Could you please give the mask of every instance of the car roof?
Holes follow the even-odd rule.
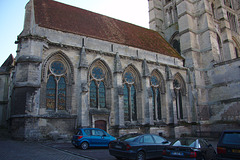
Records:
[[[79,130],[92,129],[96,129],[101,130],[103,129],[97,128],[78,128],[78,130]]]
[[[227,132],[231,133],[229,132],[240,132],[240,130],[224,130],[223,132],[227,133]]]

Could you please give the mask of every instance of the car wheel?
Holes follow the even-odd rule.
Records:
[[[137,154],[136,160],[145,160],[145,153],[143,151],[139,151]]]
[[[88,149],[89,145],[87,142],[82,142],[81,145],[81,149],[85,150]]]
[[[116,159],[121,160],[123,159],[120,157],[115,156]]]

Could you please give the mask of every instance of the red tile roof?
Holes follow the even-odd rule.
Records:
[[[183,59],[160,34],[155,31],[141,27],[128,23],[95,13],[82,9],[71,6],[50,0],[34,0],[35,20],[38,25],[42,27],[85,36],[103,40],[116,43],[134,47],[142,49],[159,53],[165,55],[178,58]]]

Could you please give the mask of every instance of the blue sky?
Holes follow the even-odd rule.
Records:
[[[143,27],[148,28],[149,17],[148,12],[148,0],[55,0],[60,2],[81,8],[111,17],[127,22],[138,25]],[[25,10],[25,6],[29,0],[0,0],[0,19],[1,23],[0,28],[0,45],[1,49],[0,50],[0,67],[11,53],[15,58],[16,56],[17,45],[15,43],[16,39],[17,41],[17,37],[23,29],[24,18]]]

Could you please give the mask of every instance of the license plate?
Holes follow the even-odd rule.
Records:
[[[183,156],[183,153],[181,152],[171,152],[171,155],[178,156]]]
[[[232,149],[232,152],[235,153],[240,153],[240,150],[238,149]]]
[[[121,149],[123,148],[119,145],[115,145],[115,148],[120,149]]]

